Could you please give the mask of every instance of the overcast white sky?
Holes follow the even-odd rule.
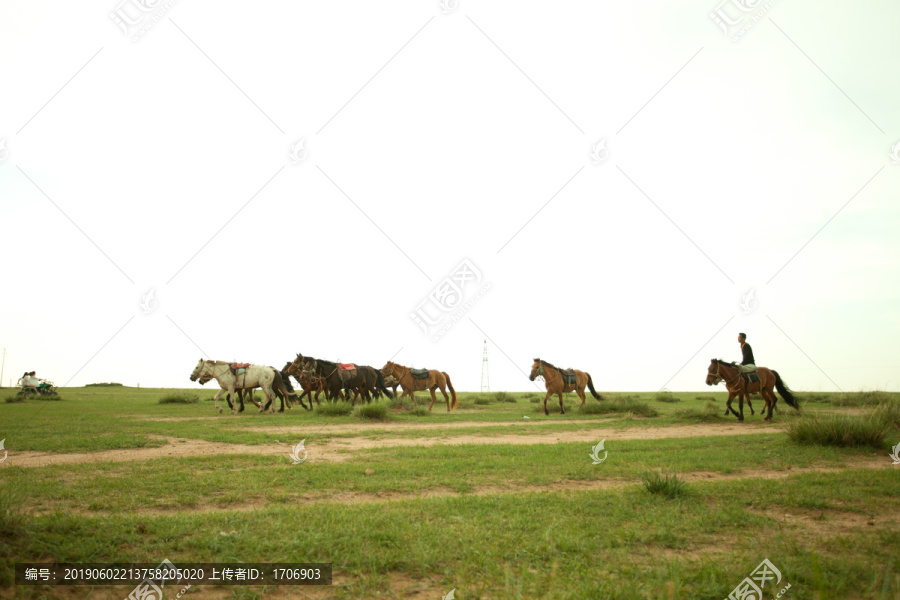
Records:
[[[93,0],[78,2],[0,2],[0,252],[4,258],[0,302],[0,347],[7,348],[4,385],[31,369],[63,386],[108,381],[140,386],[191,387],[188,377],[199,357],[281,365],[296,353],[381,367],[386,360],[447,371],[460,391],[479,389],[483,340],[488,339],[491,390],[534,390],[526,375],[534,356],[589,372],[599,390],[700,390],[710,357],[740,358],[736,334],[746,330],[759,364],[776,369],[795,390],[900,389],[898,278],[900,270],[900,167],[889,155],[900,139],[899,3],[889,0],[859,2],[782,0],[744,12],[729,0],[630,2],[446,2],[358,2],[156,2]],[[463,314],[444,332],[432,322],[461,297]],[[472,275],[457,291],[443,283],[465,259]],[[752,23],[735,42],[709,16],[719,8],[735,33]],[[109,14],[134,25],[121,30]]]

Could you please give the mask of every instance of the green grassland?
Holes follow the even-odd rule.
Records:
[[[458,409],[448,414],[440,396],[431,413],[407,401],[386,401],[383,418],[308,412],[296,406],[283,414],[260,414],[249,402],[245,413],[216,415],[210,389],[177,390],[95,387],[60,389],[60,401],[0,402],[0,435],[10,456],[0,468],[0,596],[28,598],[123,597],[119,589],[12,586],[12,565],[22,561],[113,562],[206,561],[333,562],[336,582],[314,598],[438,598],[454,587],[458,598],[723,598],[766,557],[778,566],[791,588],[787,598],[900,598],[900,509],[900,467],[892,468],[889,453],[900,437],[894,415],[877,421],[884,434],[859,446],[816,442],[817,427],[831,419],[867,419],[870,411],[900,404],[900,393],[799,394],[803,417],[781,402],[772,425],[761,422],[762,400],[754,398],[755,417],[745,407],[744,429],[754,435],[715,435],[715,428],[738,426],[734,417],[724,417],[725,393],[611,393],[603,403],[589,397],[583,410],[574,394],[566,398],[566,414],[543,414],[542,393],[461,393]],[[285,453],[202,455],[29,467],[15,466],[16,453],[47,452],[66,454],[178,445],[181,439],[285,448]],[[376,447],[350,452],[344,461],[292,463],[286,449],[305,438],[307,447],[354,438],[443,440],[466,435],[468,444]],[[643,439],[606,439],[607,460],[593,465],[589,454],[593,443],[479,443],[479,436],[551,435],[599,429],[615,432],[644,431]],[[641,479],[654,472],[675,473],[688,484],[675,497],[649,493]],[[184,596],[221,592],[222,597],[280,597],[278,589],[203,587]],[[655,438],[652,432],[688,426],[706,427],[710,435]]]

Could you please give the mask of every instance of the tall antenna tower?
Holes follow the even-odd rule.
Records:
[[[481,388],[481,392],[489,392],[489,380],[488,361],[487,344],[485,339],[484,343],[483,356],[482,367]]]

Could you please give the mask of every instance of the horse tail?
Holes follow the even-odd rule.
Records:
[[[783,381],[777,371],[772,370],[772,372],[775,376],[775,385],[778,392],[788,404],[799,411],[800,409],[798,402],[791,391]]]
[[[593,385],[592,379],[589,373],[586,373],[588,377],[587,385],[593,397],[599,401],[604,400],[603,396],[596,392]]]
[[[446,372],[442,372],[442,373],[446,379],[447,384],[449,389],[451,393],[451,410],[457,406],[457,400],[458,402],[457,394],[452,384],[449,376]]]
[[[375,371],[376,375],[377,388],[385,394],[389,398],[393,399],[394,397],[392,393],[387,389],[385,385],[383,373],[379,370],[373,369]]]
[[[297,396],[297,393],[293,389],[288,376],[283,372],[279,371],[273,367],[269,367],[273,370],[273,389],[285,396]]]

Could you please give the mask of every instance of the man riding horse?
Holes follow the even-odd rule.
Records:
[[[746,334],[742,332],[738,334],[738,341],[741,346],[742,355],[741,368],[741,374],[748,373],[757,371],[757,369],[751,346],[746,341]]]

